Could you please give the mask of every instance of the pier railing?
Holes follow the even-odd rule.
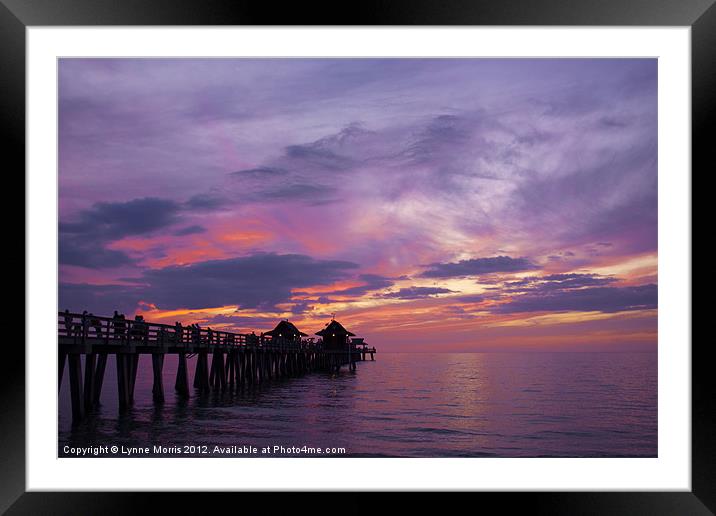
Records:
[[[140,320],[98,316],[89,314],[58,312],[58,337],[62,343],[78,345],[84,344],[121,346],[125,345],[166,347],[219,348],[229,349],[240,348],[258,348],[279,350],[320,348],[320,342],[292,340],[272,337],[268,335],[245,334],[216,330],[206,327],[161,324]]]
[[[138,319],[97,316],[87,313],[58,312],[58,389],[60,388],[66,362],[69,373],[73,423],[82,420],[85,413],[93,411],[99,403],[108,356],[114,355],[120,412],[133,404],[135,387],[140,354],[151,355],[153,380],[152,394],[155,402],[164,402],[163,369],[165,354],[174,354],[178,357],[175,387],[178,396],[189,397],[188,358],[196,357],[196,366],[193,385],[201,393],[238,389],[261,383],[265,380],[295,376],[314,371],[338,371],[344,364],[354,371],[356,362],[366,360],[367,355],[374,359],[375,348],[368,348],[361,338],[347,340],[345,348],[324,349],[322,341],[314,342],[310,339],[289,339],[264,335],[228,332],[207,327],[159,324]]]

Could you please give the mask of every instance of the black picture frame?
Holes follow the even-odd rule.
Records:
[[[692,45],[692,170],[712,171],[716,150],[709,138],[716,118],[716,0],[534,0],[530,1],[426,0],[365,0],[354,3],[255,2],[222,0],[0,0],[0,129],[5,150],[6,178],[25,168],[25,29],[32,26],[139,25],[535,25],[570,25],[691,26]],[[692,344],[692,491],[686,492],[482,493],[468,503],[476,507],[488,501],[498,502],[501,510],[523,509],[538,514],[707,514],[716,513],[714,422],[714,376],[708,356],[709,338]],[[208,494],[53,493],[25,492],[25,355],[23,347],[7,345],[3,353],[1,381],[2,415],[0,509],[10,514],[128,514],[161,502],[163,511],[183,514],[206,511]],[[349,493],[332,502],[310,502],[307,507],[325,507],[348,513],[373,509],[381,496]],[[226,497],[242,497],[239,508],[255,505],[257,494],[221,495],[224,503],[235,504]],[[285,497],[272,495],[270,506],[277,510]],[[18,271],[24,255],[13,256]],[[423,494],[415,493],[414,500],[423,505]]]

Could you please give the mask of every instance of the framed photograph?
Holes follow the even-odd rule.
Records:
[[[691,170],[712,159],[705,128],[713,119],[715,9],[713,2],[537,3],[528,7],[479,1],[467,5],[376,4],[351,19],[339,14],[262,10],[247,4],[24,2],[3,0],[2,17],[3,112],[8,142],[26,178],[26,348],[7,358],[5,469],[12,477],[2,487],[8,513],[131,511],[144,501],[135,491],[353,491],[342,502],[361,507],[361,491],[532,491],[508,502],[551,513],[710,514],[714,509],[712,382],[703,350],[691,340]],[[182,497],[180,512],[195,510]]]

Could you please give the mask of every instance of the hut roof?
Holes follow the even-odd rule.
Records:
[[[292,336],[297,335],[304,336],[308,335],[300,331],[296,326],[292,323],[286,320],[283,320],[278,323],[274,329],[265,333],[265,335],[276,336],[276,337],[280,335],[284,337]]]
[[[343,327],[338,321],[332,320],[324,329],[316,333],[316,335],[323,336],[327,336],[335,334],[342,334],[350,336],[355,336],[355,334],[350,332]]]

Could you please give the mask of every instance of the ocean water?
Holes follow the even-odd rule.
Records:
[[[74,456],[64,447],[118,446],[120,455],[132,447],[150,447],[149,456],[326,456],[326,448],[332,456],[409,457],[657,457],[657,353],[377,353],[375,362],[359,362],[355,373],[343,369],[339,374],[315,373],[300,377],[273,381],[237,392],[199,396],[193,391],[189,401],[176,398],[173,391],[177,358],[167,355],[164,367],[165,404],[156,407],[152,401],[151,359],[147,355],[140,359],[134,405],[127,414],[118,415],[114,358],[108,360],[100,410],[77,426],[72,426],[67,370],[59,394],[59,456]],[[191,383],[196,358],[189,360]],[[155,453],[154,446],[166,447],[163,453]],[[114,455],[100,450],[102,456]]]

